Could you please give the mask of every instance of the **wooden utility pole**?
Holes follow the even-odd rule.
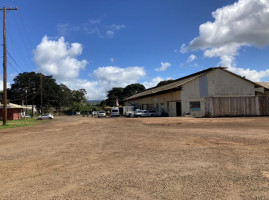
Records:
[[[40,101],[41,105],[41,116],[43,113],[43,105],[42,92],[43,87],[42,84],[42,73],[40,73],[40,99],[41,103]]]
[[[8,8],[4,7],[3,9],[0,9],[4,11],[3,18],[3,125],[6,125],[7,117],[7,71],[6,73],[7,69],[6,64],[7,63],[6,58],[6,11],[9,10],[17,10],[17,6],[16,8]]]
[[[32,88],[33,93],[32,104],[32,114],[31,118],[35,117],[34,116],[34,104],[35,92],[35,88]]]
[[[27,99],[28,91],[28,87],[25,88],[26,96],[26,107],[25,116],[27,113]]]

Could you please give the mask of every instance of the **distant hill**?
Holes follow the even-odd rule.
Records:
[[[98,104],[100,104],[101,101],[104,101],[102,100],[87,100],[87,103]]]

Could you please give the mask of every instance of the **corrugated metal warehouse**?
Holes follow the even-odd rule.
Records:
[[[163,86],[151,88],[130,97],[125,100],[125,105],[131,105],[139,109],[155,110],[159,116],[182,116],[189,114],[194,117],[215,116],[252,116],[269,115],[269,84],[266,82],[260,83],[256,83],[229,71],[222,67],[214,67],[183,77]]]

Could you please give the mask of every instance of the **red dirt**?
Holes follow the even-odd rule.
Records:
[[[269,199],[269,117],[249,118],[144,118],[137,119],[126,118],[60,117],[56,116],[55,120],[37,126],[0,130],[0,199],[234,199]]]

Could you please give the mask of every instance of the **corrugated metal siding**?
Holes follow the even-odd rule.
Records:
[[[222,116],[260,116],[269,115],[269,96],[258,96],[254,97],[205,97],[205,116],[213,117]]]

